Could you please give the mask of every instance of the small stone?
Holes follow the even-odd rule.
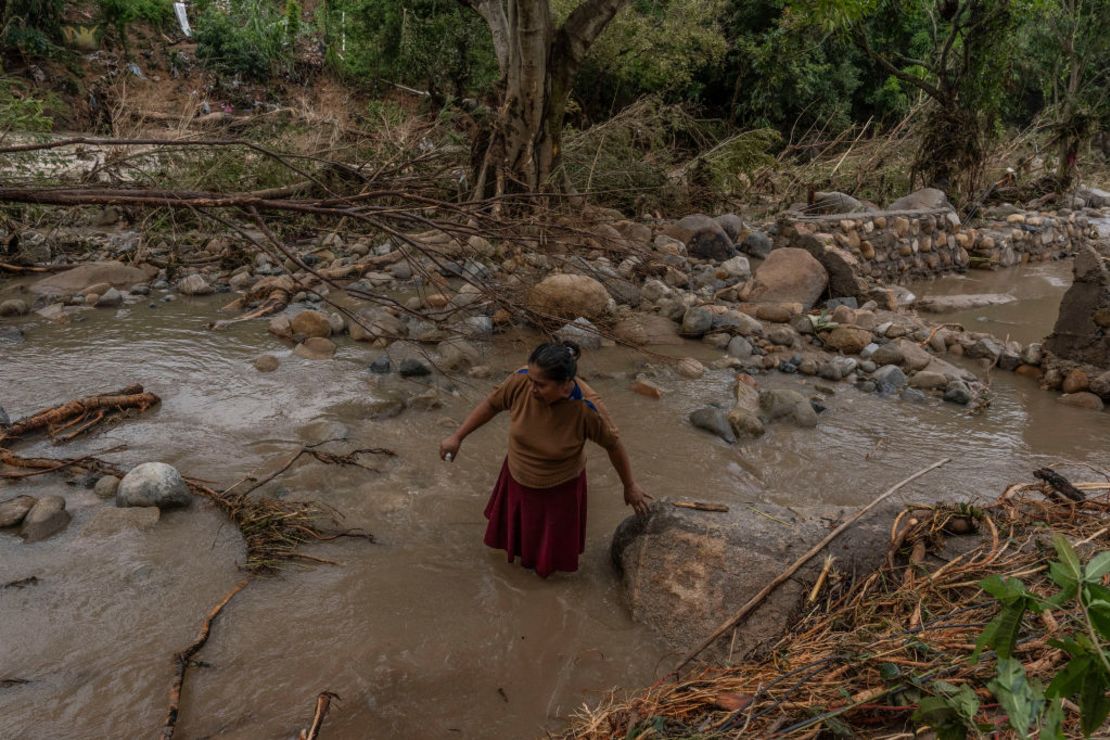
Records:
[[[382,354],[375,359],[369,366],[369,372],[376,374],[387,374],[391,372],[391,361],[388,354]]]
[[[664,393],[663,389],[649,380],[642,378],[637,378],[631,386],[631,390],[636,393],[643,396],[654,399],[661,399]]]
[[[736,279],[746,279],[751,276],[751,271],[750,264],[746,256],[735,256],[721,263],[720,268],[725,272],[728,277]]]
[[[953,403],[964,405],[968,404],[972,399],[973,395],[968,385],[962,381],[951,381],[948,385],[943,396],[944,400]]]
[[[104,475],[98,479],[94,487],[94,492],[99,498],[106,499],[113,499],[116,495],[120,483],[120,479],[113,475]]]
[[[870,358],[879,365],[901,365],[904,360],[904,355],[900,346],[892,342],[881,346],[874,352]]]
[[[467,368],[479,361],[481,357],[479,350],[466,340],[458,337],[453,337],[440,343],[437,348],[440,359],[440,365],[444,370],[451,371]]]
[[[1005,349],[999,341],[989,337],[985,337],[978,340],[968,348],[965,353],[968,358],[973,359],[987,359],[992,362],[996,361]]]
[[[1061,386],[1061,390],[1066,394],[1073,394],[1088,390],[1090,384],[1088,375],[1081,369],[1075,368],[1066,375]]]
[[[723,410],[712,406],[708,406],[694,411],[689,415],[690,422],[696,427],[714,434],[730,444],[735,443],[736,439],[727,415]]]
[[[713,327],[713,313],[707,308],[703,306],[695,306],[686,310],[682,322],[681,335],[692,337],[699,337],[710,331]]]
[[[896,365],[884,365],[876,370],[872,377],[875,382],[880,393],[893,393],[898,391],[905,387],[907,383],[907,379],[901,368]]]
[[[840,351],[846,354],[859,354],[871,341],[872,336],[870,331],[852,326],[839,326],[824,334],[822,338],[826,346],[835,351]]]
[[[575,321],[568,323],[555,332],[555,336],[562,341],[572,341],[578,344],[581,349],[591,351],[600,350],[602,343],[602,337],[596,326],[586,318],[578,317]]]
[[[700,378],[704,375],[705,369],[703,365],[697,360],[693,358],[684,358],[677,363],[676,370],[679,375],[688,379],[696,379]]]
[[[1110,400],[1110,370],[1097,376],[1090,381],[1089,390],[1105,400]]]
[[[293,335],[298,338],[319,337],[329,337],[332,332],[332,327],[328,317],[320,311],[310,309],[298,313],[291,321],[291,327]]]
[[[36,502],[34,497],[26,495],[20,495],[0,502],[0,528],[14,526],[20,524],[24,519],[28,512],[32,509]]]
[[[321,337],[309,337],[299,344],[294,349],[294,354],[305,359],[314,360],[322,360],[329,359],[334,356],[337,348],[336,344],[329,339]]]
[[[751,343],[744,336],[733,336],[729,342],[726,349],[727,354],[732,357],[743,360],[749,359],[752,355],[753,348]]]
[[[24,315],[28,313],[29,309],[27,305],[23,300],[17,299],[10,299],[0,302],[0,317],[11,317]]]
[[[480,379],[486,379],[492,377],[493,371],[491,367],[484,365],[480,365],[474,367],[469,370],[468,374],[471,378]]]
[[[106,292],[99,296],[95,302],[95,306],[100,307],[115,307],[121,305],[123,301],[123,295],[115,288],[111,287]]]
[[[949,381],[943,373],[933,371],[923,370],[915,374],[910,378],[909,383],[910,387],[916,389],[932,390],[946,387]]]
[[[194,274],[186,277],[178,283],[177,289],[181,294],[193,296],[208,294],[213,292],[212,288],[204,278],[198,274]]]
[[[1014,371],[1015,374],[1020,376],[1037,380],[1041,379],[1045,372],[1039,367],[1033,365],[1023,364],[1017,367]]]
[[[260,372],[267,373],[275,371],[280,365],[278,358],[272,355],[264,354],[255,359],[253,363],[254,367]]]
[[[399,374],[403,377],[418,377],[430,375],[432,372],[431,368],[422,360],[415,358],[407,358],[402,360],[399,369]]]
[[[48,495],[38,499],[23,519],[20,535],[25,543],[34,543],[48,538],[67,528],[72,516],[65,510],[66,504],[65,500],[62,496]]]
[[[1072,393],[1066,393],[1057,399],[1061,403],[1078,408],[1101,411],[1105,408],[1103,402],[1096,394],[1086,391]]]
[[[927,396],[921,390],[912,388],[907,388],[900,393],[900,397],[903,401],[921,403],[927,401]]]
[[[280,338],[291,339],[293,335],[293,331],[289,317],[282,315],[273,317],[269,322],[268,327],[268,332]]]
[[[726,349],[732,338],[729,334],[721,332],[714,332],[716,333],[706,334],[702,339],[702,341],[711,346],[717,349],[723,350]]]
[[[160,508],[167,508],[187,506],[191,503],[191,496],[185,483],[179,472],[172,466],[159,462],[142,463],[131,469],[120,482],[116,495],[116,506],[156,506]]]

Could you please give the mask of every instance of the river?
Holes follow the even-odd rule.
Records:
[[[347,434],[332,450],[385,445],[399,454],[377,473],[304,462],[266,487],[270,495],[317,499],[343,513],[346,526],[366,528],[378,541],[342,540],[310,546],[306,551],[341,564],[288,569],[277,577],[258,579],[221,614],[185,685],[178,737],[289,738],[309,723],[316,694],[327,689],[340,695],[324,727],[327,738],[524,738],[559,729],[568,713],[617,686],[638,687],[659,678],[678,656],[628,617],[608,556],[609,535],[626,514],[618,479],[598,449],[591,454],[588,544],[580,573],[542,580],[482,546],[483,507],[503,456],[506,419],[499,419],[467,440],[453,465],[438,461],[437,444],[499,377],[522,363],[535,336],[502,336],[487,355],[494,379],[457,379],[442,408],[371,420],[383,390],[365,369],[378,352],[344,339],[332,361],[300,360],[258,320],[215,333],[204,328],[223,300],[210,298],[87,311],[67,326],[20,319],[28,338],[20,345],[0,345],[0,402],[14,419],[68,399],[139,383],[163,397],[161,407],[59,449],[44,443],[19,447],[20,453],[75,456],[127,445],[107,457],[125,466],[157,459],[192,475],[227,485],[260,468],[270,472],[303,442]],[[655,497],[690,497],[757,509],[760,504],[858,506],[919,467],[949,455],[953,462],[905,489],[902,500],[987,499],[1046,463],[1086,480],[1107,463],[1110,415],[1063,406],[1029,379],[992,372],[993,404],[977,417],[952,404],[883,398],[800,376],[760,375],[760,382],[822,396],[828,408],[816,430],[776,424],[758,441],[732,447],[690,426],[685,416],[699,404],[730,399],[731,372],[711,371],[700,381],[656,380],[669,391],[659,402],[631,393],[628,380],[651,358],[613,347],[585,355],[582,370],[609,405],[645,489]],[[0,687],[0,736],[28,738],[150,737],[164,721],[173,654],[191,642],[206,611],[240,578],[244,547],[237,531],[207,502],[166,514],[153,530],[104,536],[81,533],[103,501],[57,476],[40,476],[16,485],[0,482],[0,499],[21,493],[65,495],[74,520],[63,534],[26,546],[13,534],[0,534],[0,583],[36,575],[37,586],[0,590],[0,678],[29,681]],[[913,286],[917,292],[1017,292],[1018,303],[936,318],[1028,341],[1050,330],[1071,267],[1058,263],[1025,268],[1007,281],[986,273]],[[250,363],[265,351],[282,359],[278,371],[262,375]],[[708,345],[692,343],[672,352],[712,360]]]

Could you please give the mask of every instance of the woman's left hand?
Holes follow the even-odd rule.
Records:
[[[632,506],[637,514],[641,516],[646,516],[648,512],[648,502],[651,498],[638,484],[634,483],[624,489],[624,498],[626,505]]]

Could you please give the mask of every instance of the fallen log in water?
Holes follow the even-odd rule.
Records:
[[[5,446],[28,434],[44,431],[57,441],[69,441],[107,419],[118,417],[126,410],[133,409],[142,412],[159,403],[160,399],[157,395],[144,391],[142,385],[133,385],[111,393],[94,395],[72,401],[38,412],[16,422],[0,433],[0,447]],[[67,430],[73,430],[61,437],[56,436]]]
[[[319,734],[327,714],[330,708],[331,701],[341,699],[338,695],[329,691],[325,691],[320,693],[317,697],[313,719],[310,727],[306,730],[301,730],[298,736],[298,740],[318,740]]]

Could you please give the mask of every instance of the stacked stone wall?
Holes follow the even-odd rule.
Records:
[[[775,247],[802,247],[810,250],[834,248],[848,252],[854,259],[854,269],[859,277],[885,282],[899,282],[965,268],[1008,267],[1032,261],[1041,261],[1073,254],[1094,235],[1086,216],[1074,213],[1064,215],[1015,213],[1002,220],[987,220],[973,226],[963,224],[957,214],[949,209],[872,212],[813,216],[786,212],[776,223]]]

